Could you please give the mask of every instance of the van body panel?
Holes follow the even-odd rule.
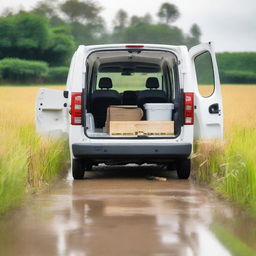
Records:
[[[85,66],[86,61],[86,57],[88,53],[87,47],[83,46],[79,46],[72,59],[69,73],[67,83],[67,90],[71,92],[82,92],[82,88],[84,88],[85,81],[86,65]]]
[[[128,159],[131,161],[136,158],[141,158],[146,160],[155,159],[167,159],[169,160],[173,158],[185,158],[189,156],[191,152],[192,146],[190,143],[173,143],[172,145],[164,143],[158,144],[153,143],[147,144],[140,144],[135,147],[134,148],[134,144],[117,143],[110,145],[107,143],[101,143],[94,144],[73,144],[72,149],[74,156],[78,158],[92,158],[109,159],[109,157],[114,158]]]
[[[52,89],[41,88],[37,96],[36,103],[35,115],[36,127],[37,132],[43,135],[50,135],[56,137],[62,137],[60,136],[68,137],[68,129],[69,125],[68,120],[68,113],[67,115],[68,109],[67,98],[65,98],[62,90],[58,90]]]
[[[219,139],[223,138],[223,108],[222,101],[221,88],[218,69],[213,44],[209,42],[192,47],[189,52],[191,57],[191,67],[192,69],[191,74],[193,74],[190,82],[194,84],[195,92],[195,104],[196,108],[195,110],[194,137],[197,139]],[[206,53],[204,52],[208,52],[211,56],[212,66],[214,77],[214,92],[208,97],[203,97],[199,91],[196,73],[195,64],[195,58],[201,54]],[[211,113],[211,109],[214,105],[218,108]]]

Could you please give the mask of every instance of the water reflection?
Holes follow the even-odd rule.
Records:
[[[229,255],[229,253],[220,245],[212,234],[208,231],[207,227],[211,220],[211,206],[205,205],[209,198],[200,191],[197,191],[194,186],[187,182],[172,180],[166,183],[147,181],[139,179],[135,180],[114,179],[121,174],[112,171],[107,177],[111,176],[112,180],[106,184],[106,180],[102,180],[96,179],[87,180],[86,184],[82,181],[74,181],[72,188],[72,219],[78,222],[76,232],[72,232],[66,233],[66,244],[69,244],[68,248],[76,248],[76,252],[85,253],[88,255],[178,255]],[[75,243],[82,237],[83,241],[77,244]],[[213,254],[209,250],[209,246],[213,248]],[[68,256],[73,251],[66,251]]]
[[[64,181],[52,192],[40,195],[29,205],[12,216],[4,219],[0,224],[0,255],[63,255],[71,256],[130,255],[163,256],[167,255],[184,256],[216,255],[221,256],[231,255],[218,241],[214,234],[208,228],[213,222],[222,221],[222,209],[229,209],[214,198],[208,190],[196,186],[186,181],[176,180],[175,175],[171,175],[167,182],[150,181],[145,179],[148,174],[168,175],[157,167],[144,168],[130,167],[118,168],[100,168],[88,174],[88,179],[81,181]]]

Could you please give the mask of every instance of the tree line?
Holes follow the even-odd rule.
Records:
[[[199,26],[195,24],[191,26],[190,34],[186,34],[179,28],[172,24],[181,16],[178,9],[174,4],[165,3],[161,5],[155,18],[147,13],[143,17],[135,16],[129,16],[125,10],[119,10],[116,14],[113,20],[113,28],[110,32],[105,24],[106,23],[101,13],[103,9],[100,5],[90,0],[67,0],[62,2],[47,0],[41,0],[33,9],[29,11],[20,10],[18,13],[14,13],[10,10],[5,10],[0,18],[0,58],[13,57],[30,60],[41,60],[47,62],[51,66],[65,65],[69,63],[71,55],[77,46],[81,44],[122,43],[126,42],[129,43],[154,43],[177,44],[184,44],[190,46],[199,43],[201,34]]]
[[[167,2],[160,5],[154,16],[146,12],[143,16],[130,15],[123,9],[118,10],[112,21],[113,25],[111,29],[107,28],[106,23],[102,15],[103,7],[92,0],[68,0],[62,1],[42,0],[37,3],[35,7],[28,11],[21,10],[17,12],[7,9],[0,15],[0,83],[13,82],[31,82],[64,83],[66,78],[69,64],[72,55],[77,46],[81,44],[87,45],[94,44],[119,43],[152,43],[186,45],[190,48],[192,46],[200,43],[201,33],[200,27],[196,24],[192,24],[188,33],[184,33],[181,28],[174,25],[174,22],[178,20],[181,14],[176,5]],[[230,82],[237,82],[256,83],[255,66],[255,54],[249,54],[245,55],[242,53],[236,55],[228,54],[221,54],[217,56],[220,67],[220,74],[222,79],[225,83]],[[252,63],[250,69],[237,68],[235,63],[240,63],[242,62]]]

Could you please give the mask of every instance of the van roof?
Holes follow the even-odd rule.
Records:
[[[182,45],[174,45],[156,44],[148,44],[128,43],[126,44],[110,44],[92,45],[80,45],[78,48],[78,50],[84,49],[88,50],[92,50],[111,49],[127,49],[131,48],[132,49],[140,49],[165,50],[176,50],[182,48],[187,48],[186,46]]]

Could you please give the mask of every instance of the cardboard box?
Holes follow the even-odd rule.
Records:
[[[172,121],[110,121],[109,124],[109,134],[112,135],[125,135],[129,136],[134,135],[165,135],[173,135],[174,133],[174,122]]]
[[[138,121],[142,119],[143,113],[142,109],[137,107],[136,105],[117,105],[115,106],[110,106],[107,110],[106,125],[105,123],[106,132],[109,133],[109,122],[112,121]]]

